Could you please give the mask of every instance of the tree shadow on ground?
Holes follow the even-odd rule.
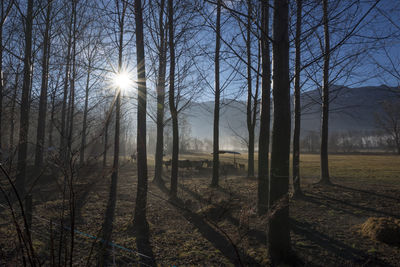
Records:
[[[369,195],[373,195],[377,197],[385,198],[397,201],[400,201],[400,198],[395,197],[388,195],[380,194],[372,191],[364,190],[347,186],[342,185],[338,184],[332,184],[333,187],[336,187],[340,189],[345,189],[351,191],[362,193]]]
[[[349,264],[367,266],[393,266],[382,260],[367,254],[362,251],[347,245],[339,240],[334,239],[327,235],[318,231],[312,227],[312,225],[306,222],[301,222],[294,219],[290,217],[290,222],[291,228],[294,233],[298,235],[304,236],[306,239],[311,241],[326,250],[334,253],[335,257],[345,260]],[[322,259],[323,261],[327,259]]]
[[[262,244],[266,244],[267,240],[266,233],[262,231],[255,229],[249,229],[247,233],[246,234],[251,237],[255,239],[260,243]],[[196,192],[183,185],[180,185],[181,188],[194,198],[200,202],[204,204],[210,204],[209,201]],[[240,223],[238,219],[234,217],[229,213],[228,214],[224,214],[224,219],[226,219],[235,226],[238,227],[240,226]],[[228,191],[228,190],[219,186],[218,185],[217,190]],[[241,196],[235,195],[239,198]]]
[[[363,214],[370,216],[374,214],[380,216],[387,216],[396,218],[400,220],[400,215],[367,206],[363,206],[353,203],[357,201],[351,200],[347,200],[343,198],[341,200],[340,196],[334,195],[335,197],[331,196],[325,192],[313,193],[311,194],[307,192],[303,199],[317,204],[329,206],[332,209],[340,211],[354,215],[360,217],[360,213],[356,214],[349,210],[350,207],[356,210],[363,211],[369,214]],[[334,184],[333,186],[340,188],[345,188]],[[364,196],[365,199],[369,199],[371,197]],[[383,198],[378,195],[381,199],[383,204]]]
[[[175,199],[170,201],[171,204],[176,207],[183,217],[195,227],[196,227],[201,235],[206,239],[227,258],[230,262],[236,266],[260,266],[260,263],[258,262],[250,256],[240,250],[227,235],[220,233],[221,231],[214,228],[215,227],[219,227],[215,224],[211,223],[213,226],[203,217],[187,208],[184,203],[181,199]],[[164,193],[168,193],[168,190],[165,186],[160,188]],[[197,197],[201,199],[201,195]]]

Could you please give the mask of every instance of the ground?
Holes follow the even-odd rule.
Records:
[[[178,200],[170,201],[168,197],[168,171],[164,168],[165,188],[149,183],[147,215],[150,230],[146,240],[138,243],[131,229],[136,195],[136,168],[134,163],[124,161],[121,166],[118,184],[118,196],[113,234],[113,245],[109,250],[111,262],[114,258],[117,266],[136,265],[140,262],[165,266],[200,265],[204,266],[247,265],[268,265],[265,242],[266,218],[256,216],[257,180],[253,178],[246,178],[246,173],[235,173],[222,176],[219,188],[209,188],[210,174],[193,171],[182,171],[179,178]],[[331,185],[317,185],[319,169],[319,155],[302,155],[301,160],[303,198],[290,199],[291,242],[300,266],[400,266],[400,247],[372,240],[359,234],[360,226],[370,217],[387,217],[400,218],[400,156],[366,155],[330,155]],[[100,173],[93,170],[80,180],[76,192],[77,222],[75,234],[75,265],[80,266],[87,263],[94,264],[96,247],[93,241],[99,234],[107,201],[110,179],[109,170]],[[47,180],[34,193],[34,208],[32,226],[34,245],[41,257],[48,259],[51,241],[56,243],[60,229],[57,218],[62,202],[55,183]],[[2,206],[0,220],[0,257],[0,266],[13,266],[17,242],[9,210]],[[152,162],[150,161],[149,181],[153,178]],[[186,158],[203,158],[207,155],[191,155]],[[235,160],[245,164],[244,156]],[[138,249],[146,256],[138,256]]]

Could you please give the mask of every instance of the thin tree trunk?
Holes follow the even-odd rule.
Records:
[[[44,32],[43,43],[42,68],[41,87],[39,106],[39,110],[37,128],[36,144],[35,159],[35,167],[38,172],[43,166],[43,154],[44,148],[46,123],[47,107],[48,76],[49,68],[49,64],[50,50],[49,52],[50,44],[49,32],[50,30],[50,24],[51,6],[52,2],[48,0],[47,4],[46,19],[45,34]]]
[[[178,169],[179,145],[179,136],[178,119],[178,115],[177,110],[175,104],[175,49],[174,45],[173,16],[173,0],[168,0],[168,22],[170,58],[170,77],[169,100],[169,104],[172,121],[173,139],[172,155],[171,172],[171,179],[170,198],[177,198]]]
[[[63,93],[63,98],[61,114],[61,119],[60,142],[60,152],[61,158],[65,159],[66,157],[66,148],[65,146],[67,138],[66,124],[67,108],[68,88],[70,76],[70,66],[71,58],[72,36],[72,32],[73,14],[71,14],[71,18],[69,26],[68,42],[67,47],[66,65],[65,72],[64,84]]]
[[[86,145],[87,125],[88,105],[89,96],[90,84],[90,77],[92,69],[91,63],[91,58],[89,58],[88,63],[88,68],[86,80],[85,93],[85,99],[84,110],[82,126],[82,133],[80,151],[80,166],[84,166],[83,165],[85,161],[85,149]]]
[[[77,29],[76,22],[77,18],[76,9],[76,0],[72,1],[73,6],[72,10],[73,14],[73,35],[72,40],[73,38],[72,47],[72,75],[70,85],[69,111],[69,113],[67,121],[67,140],[68,156],[70,156],[72,151],[73,133],[74,120],[75,100],[75,90],[76,68],[76,35]]]
[[[25,42],[24,65],[24,74],[22,92],[21,102],[20,121],[19,140],[18,145],[18,157],[16,182],[16,186],[21,197],[25,197],[25,185],[26,175],[27,157],[28,141],[29,119],[30,100],[31,80],[31,73],[32,41],[33,15],[33,0],[28,0],[27,5],[27,13],[25,21]]]
[[[106,123],[104,131],[104,143],[103,160],[103,167],[106,167],[107,165],[107,159],[108,143],[108,132],[109,124],[109,120],[107,119],[105,123]],[[113,110],[109,111],[112,112],[112,111]]]
[[[293,187],[294,195],[301,195],[300,178],[300,138],[301,116],[300,79],[301,61],[301,49],[300,45],[301,40],[302,14],[302,0],[297,0],[296,30],[295,47],[295,66],[294,89],[294,117],[295,121],[294,123],[293,146]]]
[[[51,147],[53,147],[53,130],[54,122],[55,108],[56,108],[55,104],[56,96],[58,85],[58,79],[53,90],[51,97],[51,106],[50,117],[50,121],[48,130],[49,142],[48,146]]]
[[[138,88],[138,100],[137,123],[137,163],[138,179],[136,203],[135,209],[134,220],[135,225],[138,230],[143,229],[148,229],[148,226],[146,218],[147,192],[148,183],[147,164],[146,141],[146,100],[147,96],[146,87],[145,58],[143,28],[143,20],[141,0],[135,0],[135,16],[136,34],[137,66]]]
[[[269,0],[266,0],[261,3],[262,20],[261,35],[262,70],[262,97],[260,120],[259,148],[258,157],[258,214],[262,215],[266,214],[268,210],[269,190],[269,150],[270,128],[270,104],[271,78],[270,57],[268,36],[269,34]]]
[[[220,45],[221,38],[220,31],[221,9],[221,0],[217,0],[217,7],[216,30],[216,36],[215,57],[214,61],[215,67],[215,85],[214,92],[215,96],[214,113],[213,138],[213,172],[212,177],[211,186],[216,187],[219,185],[219,124],[220,102]]]
[[[160,38],[159,57],[159,64],[157,86],[157,121],[156,123],[157,127],[157,131],[155,161],[155,171],[154,182],[159,184],[163,184],[162,175],[162,165],[164,149],[164,117],[165,95],[166,61],[166,49],[165,32],[163,24],[164,22],[163,16],[164,12],[165,0],[161,0],[160,6],[159,23]]]
[[[270,180],[270,204],[271,215],[269,219],[268,235],[268,248],[271,259],[271,264],[274,266],[290,263],[291,255],[289,217],[289,200],[288,196],[289,182],[290,139],[291,118],[290,109],[289,59],[288,20],[288,15],[289,5],[288,0],[274,0],[273,38],[273,79],[274,119],[272,139],[271,167]]]
[[[248,177],[254,177],[254,128],[255,122],[252,117],[252,110],[253,106],[252,101],[253,100],[252,91],[251,58],[251,12],[252,14],[251,5],[251,1],[247,0],[248,13],[247,20],[246,30],[247,34],[246,44],[247,60],[247,82],[248,86],[247,99],[247,126],[249,138],[248,147]],[[255,101],[256,103],[256,98]]]
[[[328,0],[323,0],[323,14],[324,36],[324,56],[323,77],[322,100],[322,114],[321,137],[321,147],[320,151],[321,169],[321,183],[329,184],[330,182],[328,162],[328,144],[329,106],[329,75],[330,53],[330,41],[328,19]]]
[[[17,68],[15,76],[15,82],[13,96],[12,96],[10,120],[10,136],[9,145],[10,155],[13,155],[13,152],[12,152],[14,144],[14,140],[15,120],[15,110],[17,97],[19,78],[19,71],[18,67],[20,66],[17,66]]]

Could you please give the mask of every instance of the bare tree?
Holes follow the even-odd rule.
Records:
[[[147,168],[146,137],[146,99],[147,95],[146,88],[145,58],[143,32],[143,24],[142,5],[141,0],[135,0],[134,4],[135,14],[136,36],[137,66],[138,90],[137,128],[137,167],[138,179],[136,203],[134,217],[134,225],[139,232],[142,229],[147,229],[148,226],[146,218],[147,189],[148,185]]]
[[[50,50],[51,43],[50,38],[51,16],[52,0],[48,0],[46,4],[45,29],[43,39],[42,69],[41,86],[39,106],[39,112],[37,126],[36,146],[35,161],[35,166],[36,170],[40,170],[43,165],[43,156],[45,137],[46,121],[47,109],[48,87],[49,66]]]
[[[156,86],[157,90],[157,120],[156,118],[157,132],[156,148],[155,159],[155,172],[154,181],[158,183],[158,184],[163,183],[162,176],[162,164],[164,149],[164,120],[165,98],[165,90],[166,68],[167,39],[165,35],[167,27],[164,28],[164,18],[165,0],[161,0],[160,6],[159,17],[159,43],[157,48],[159,56],[159,63],[157,77],[157,82]]]
[[[271,72],[270,64],[270,49],[268,36],[269,34],[269,1],[262,1],[261,6],[262,19],[261,20],[261,36],[260,40],[261,44],[262,70],[262,86],[261,105],[260,124],[258,162],[258,214],[261,215],[266,214],[268,209],[269,191],[269,161],[270,117]]]
[[[290,140],[291,117],[290,110],[289,58],[288,18],[289,0],[274,0],[274,7],[273,30],[273,89],[274,111],[274,118],[272,140],[271,167],[270,176],[270,214],[268,230],[268,248],[272,265],[291,264],[291,259],[290,230],[289,225],[289,198],[288,194],[289,180]]]
[[[215,68],[214,73],[215,71],[215,80],[214,91],[215,97],[214,102],[214,115],[213,138],[213,168],[211,186],[217,187],[219,183],[219,124],[220,102],[220,51],[221,43],[220,45],[221,39],[221,0],[217,0],[216,29],[216,34],[215,55],[214,62]]]
[[[296,11],[296,26],[295,49],[295,66],[294,89],[294,120],[293,147],[293,185],[294,195],[301,195],[300,180],[300,144],[301,110],[300,87],[301,52],[301,41],[302,19],[302,0],[297,0]]]
[[[27,160],[28,140],[29,120],[29,116],[30,102],[29,100],[31,88],[32,58],[32,42],[33,20],[33,0],[27,0],[27,13],[24,19],[25,31],[25,45],[24,60],[23,83],[21,100],[20,117],[20,125],[18,147],[18,156],[16,184],[19,194],[23,197],[25,197],[25,186],[26,174]]]
[[[2,0],[1,4],[1,8],[0,27],[0,133],[2,133],[2,128],[3,100],[4,86],[3,67],[3,49],[4,51],[3,44],[3,26],[6,20],[8,15],[10,12],[13,5],[13,0],[7,2]],[[0,149],[2,146],[2,134],[0,134]]]
[[[173,0],[168,0],[168,22],[169,44],[170,57],[169,90],[169,104],[172,121],[173,137],[172,156],[171,175],[171,179],[170,198],[177,198],[178,167],[179,145],[179,135],[178,118],[178,114],[176,105],[175,92],[175,55],[174,32],[174,22],[173,15],[174,17],[173,6]]]

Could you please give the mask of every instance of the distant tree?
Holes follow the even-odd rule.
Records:
[[[290,138],[291,123],[290,104],[289,63],[288,11],[289,9],[289,0],[274,0],[273,35],[273,87],[274,117],[272,141],[270,180],[270,199],[269,206],[271,212],[268,225],[268,248],[272,266],[277,266],[285,264],[292,264],[292,255],[290,241],[289,212],[289,197],[288,193],[289,185]]]
[[[384,112],[376,115],[376,121],[378,126],[382,128],[389,137],[392,142],[393,146],[397,151],[400,156],[400,101],[385,101],[381,103]]]

